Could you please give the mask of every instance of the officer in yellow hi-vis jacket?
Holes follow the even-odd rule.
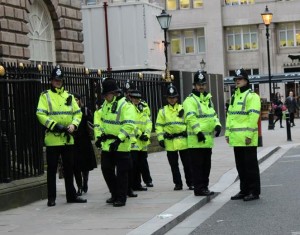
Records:
[[[120,90],[117,85],[115,80],[107,77],[102,84],[102,95],[104,96],[105,100],[101,108],[95,112],[94,119],[94,129],[96,140],[96,146],[102,148],[101,161],[101,167],[103,175],[112,196],[106,202],[113,205],[115,207],[125,206],[128,186],[128,171],[130,167],[130,159],[129,161],[131,143],[130,136],[134,130],[135,111],[133,105],[129,104],[124,97],[120,96]]]
[[[190,158],[188,150],[187,137],[187,129],[186,125],[184,121],[184,110],[181,104],[178,103],[178,95],[177,88],[171,83],[167,88],[166,96],[168,104],[159,110],[155,125],[156,129],[157,136],[160,146],[166,149],[168,161],[171,168],[173,178],[173,182],[175,185],[174,190],[182,190],[183,186],[178,162],[179,154],[182,163],[185,175],[186,183],[190,190],[193,190],[192,176],[191,173]]]
[[[212,148],[214,144],[214,136],[219,136],[221,129],[221,125],[213,105],[211,98],[211,94],[206,91],[206,73],[202,71],[197,71],[194,76],[194,88],[192,92],[185,100],[183,104],[185,115],[185,121],[187,125],[188,137],[188,145],[191,161],[195,196],[209,196],[215,194],[208,189],[211,166],[211,162]]]
[[[48,199],[48,206],[55,206],[56,194],[56,173],[58,164],[58,160],[61,155],[62,158],[64,173],[65,184],[67,203],[85,203],[87,200],[77,197],[73,182],[73,154],[74,140],[72,134],[76,129],[81,121],[82,115],[81,111],[73,96],[63,88],[63,72],[59,66],[56,66],[51,75],[51,89],[43,92],[40,96],[36,114],[39,121],[46,129],[45,138],[47,165],[47,177]]]
[[[261,103],[259,95],[258,95],[250,89],[248,75],[244,69],[240,69],[236,71],[236,75],[234,78],[236,89],[232,96],[228,110],[226,122],[226,128],[225,137],[230,146],[234,146],[234,150],[236,166],[239,175],[240,183],[240,192],[230,198],[232,200],[240,200],[249,201],[259,199],[260,191],[260,175],[257,157],[258,135],[258,123],[261,107]]]
[[[135,114],[136,118],[135,123],[135,128],[132,139],[131,150],[131,155],[133,162],[133,173],[132,186],[133,190],[140,191],[145,191],[148,189],[141,185],[141,176],[143,177],[144,181],[149,182],[152,184],[152,180],[148,163],[147,159],[148,155],[148,147],[150,143],[150,139],[152,127],[152,122],[148,113],[147,108],[141,101],[142,95],[139,90],[134,89],[129,92],[129,97],[135,109]]]

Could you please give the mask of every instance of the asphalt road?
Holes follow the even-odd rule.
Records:
[[[229,201],[194,230],[191,234],[220,235],[251,235],[255,234],[260,235],[300,235],[300,147],[295,147],[286,152],[285,154],[261,174],[261,178],[262,192],[260,200],[248,202],[240,201]]]

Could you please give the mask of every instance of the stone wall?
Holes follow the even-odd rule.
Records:
[[[56,63],[66,66],[82,67],[84,63],[84,49],[83,42],[81,5],[80,0],[39,0],[45,3],[51,16],[54,28],[55,40]],[[29,63],[28,59],[30,58],[28,31],[28,27],[27,27],[30,4],[37,0],[1,0],[0,5],[0,62],[18,62]]]

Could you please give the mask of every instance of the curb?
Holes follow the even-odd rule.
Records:
[[[212,191],[216,191],[214,195],[207,197],[195,197],[193,194],[185,198],[179,202],[175,204],[160,214],[154,217],[148,221],[126,234],[129,235],[141,235],[139,234],[148,235],[161,235],[166,233],[180,223],[189,216],[216,197],[232,184],[238,180],[238,176],[236,168],[232,168],[221,177],[219,181],[210,188]],[[277,152],[280,148],[279,146],[275,147],[269,147],[265,148],[258,153],[258,163],[260,164],[272,155]]]

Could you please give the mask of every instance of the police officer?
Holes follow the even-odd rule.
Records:
[[[125,206],[128,186],[128,172],[130,165],[129,155],[131,145],[130,136],[134,129],[135,112],[133,106],[129,104],[123,96],[120,96],[120,90],[117,85],[115,80],[108,78],[103,81],[102,86],[102,94],[105,100],[101,108],[95,112],[94,119],[94,128],[96,140],[96,146],[102,148],[101,161],[101,167],[104,178],[112,196],[106,202],[113,205],[115,207]]]
[[[211,99],[211,94],[206,91],[206,73],[202,71],[197,71],[194,76],[194,88],[189,96],[185,100],[183,104],[185,115],[185,121],[187,125],[188,137],[188,146],[191,160],[194,188],[194,196],[209,196],[215,194],[208,189],[211,166],[211,161],[212,149],[214,142],[214,134],[217,138],[221,131],[221,125],[218,118]]]
[[[260,97],[250,89],[248,75],[244,69],[237,70],[234,78],[236,89],[232,95],[227,116],[225,137],[228,144],[234,148],[235,160],[240,182],[240,192],[230,198],[232,200],[240,200],[249,201],[259,199],[260,191],[260,176],[257,158],[258,134],[258,122],[261,106]]]
[[[181,162],[182,162],[185,175],[186,183],[190,190],[193,190],[192,176],[191,174],[190,159],[188,151],[187,138],[187,129],[186,125],[184,121],[184,110],[182,105],[178,103],[178,98],[179,94],[175,86],[171,83],[167,88],[166,96],[168,104],[159,110],[156,122],[156,132],[157,136],[160,146],[166,149],[168,161],[171,168],[173,179],[175,185],[174,190],[182,190],[183,185],[179,168],[178,159],[178,153],[180,156]]]
[[[133,190],[140,191],[145,191],[148,189],[141,185],[141,176],[143,177],[144,181],[152,183],[152,179],[150,173],[150,171],[147,159],[148,155],[148,147],[150,143],[150,139],[152,127],[152,122],[150,118],[149,114],[147,110],[148,106],[143,103],[142,99],[142,95],[139,90],[135,89],[130,91],[129,96],[130,99],[135,108],[136,119],[135,122],[136,126],[132,140],[131,154],[133,162]]]
[[[81,111],[73,96],[63,88],[63,72],[59,66],[56,66],[53,70],[51,76],[51,89],[43,92],[40,96],[36,114],[39,121],[42,125],[46,127],[45,139],[47,166],[47,172],[48,206],[51,207],[56,205],[55,201],[56,199],[56,174],[59,158],[61,155],[64,170],[64,174],[67,203],[84,203],[88,200],[80,198],[76,195],[76,191],[73,182],[73,156],[74,140],[72,134],[77,129],[82,117]]]

